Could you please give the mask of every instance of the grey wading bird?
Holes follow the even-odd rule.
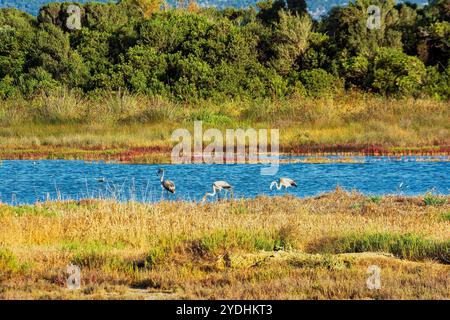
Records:
[[[279,190],[283,187],[285,187],[285,191],[288,187],[297,187],[297,186],[296,182],[292,179],[288,178],[280,178],[278,182],[277,181],[273,181],[270,185],[270,188],[271,192],[274,186],[275,186],[277,190]]]
[[[169,180],[168,179],[164,180],[164,176],[165,172],[163,169],[159,169],[158,172],[158,176],[160,177],[162,192],[164,192],[164,189],[169,192],[173,194],[175,193],[175,183]],[[163,197],[163,194],[162,195]]]
[[[207,200],[206,199],[208,196],[213,197],[217,194],[217,195],[220,200],[220,194],[223,189],[225,192],[225,198],[229,191],[231,192],[231,195],[233,195],[233,190],[231,185],[225,181],[217,181],[212,184],[213,192],[211,193],[206,193],[203,198],[201,202],[202,203],[203,203]]]

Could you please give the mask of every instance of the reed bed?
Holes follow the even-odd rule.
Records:
[[[450,109],[447,101],[438,101],[431,99],[388,99],[373,95],[353,92],[331,98],[307,98],[294,96],[281,100],[252,100],[171,102],[157,97],[130,95],[126,93],[87,98],[68,91],[62,91],[49,96],[37,96],[30,100],[13,99],[0,102],[0,157],[4,159],[19,158],[65,158],[69,159],[86,157],[108,159],[108,155],[128,152],[129,158],[143,163],[156,149],[162,154],[169,154],[172,147],[171,134],[177,128],[193,129],[193,121],[202,120],[205,129],[212,127],[222,130],[229,128],[280,128],[280,149],[285,152],[315,152],[331,150],[335,152],[360,151],[369,146],[386,149],[385,152],[410,153],[446,153],[450,144],[449,123]],[[148,152],[139,152],[139,148],[148,148]],[[121,156],[111,157],[120,160]]]

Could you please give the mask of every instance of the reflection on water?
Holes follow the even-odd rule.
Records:
[[[204,194],[212,191],[211,184],[217,180],[225,180],[235,187],[235,197],[254,197],[258,195],[277,195],[285,191],[269,191],[270,182],[280,177],[289,177],[297,181],[298,188],[290,188],[287,192],[301,197],[314,195],[333,190],[338,185],[348,190],[354,189],[367,194],[403,194],[407,195],[422,194],[428,191],[443,194],[450,194],[450,163],[447,158],[435,158],[431,161],[424,157],[403,157],[399,158],[379,157],[355,157],[356,161],[349,163],[281,163],[277,176],[261,176],[260,170],[263,165],[235,164],[207,165],[136,165],[86,162],[82,161],[56,161],[52,160],[34,161],[2,161],[0,167],[0,202],[14,204],[32,203],[39,201],[62,199],[99,198],[113,198],[118,200],[159,201],[162,193],[156,170],[161,167],[166,169],[166,177],[176,183],[177,191],[175,195],[163,194],[166,199],[177,200],[199,201]]]

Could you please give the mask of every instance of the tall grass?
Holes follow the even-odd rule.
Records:
[[[203,120],[205,128],[214,127],[223,130],[227,128],[281,128],[281,144],[287,149],[300,145],[361,144],[376,144],[395,147],[404,147],[448,145],[450,141],[448,118],[450,114],[447,102],[428,99],[417,99],[407,98],[399,100],[382,98],[378,96],[354,92],[332,98],[316,98],[292,97],[281,100],[237,100],[218,102],[201,100],[189,103],[171,102],[159,97],[140,96],[123,93],[106,94],[100,97],[85,97],[69,91],[62,91],[50,96],[37,96],[30,100],[19,99],[0,101],[0,148],[59,148],[64,147],[73,148],[98,147],[107,148],[141,146],[171,146],[170,136],[174,129],[182,127],[191,130],[193,121]]]

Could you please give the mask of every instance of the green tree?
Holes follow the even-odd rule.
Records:
[[[15,9],[0,9],[0,80],[9,75],[12,79],[16,79],[26,71],[27,57],[30,50],[34,33],[33,18],[32,16]],[[10,83],[10,79],[6,79],[4,83]]]
[[[308,46],[308,40],[311,33],[312,26],[312,22],[309,16],[305,15],[301,16],[287,12],[283,10],[279,12],[281,18],[275,27],[273,46],[274,46],[275,58],[273,64],[275,68],[280,74],[284,75],[288,74],[298,59],[306,50]]]
[[[311,32],[309,37],[308,46],[305,52],[301,55],[299,57],[297,64],[300,69],[323,69],[333,74],[337,74],[336,61],[336,56],[338,55],[338,51],[334,43],[332,38],[325,34],[317,32]]]
[[[395,7],[394,0],[389,0],[385,1],[379,0],[374,1],[368,0],[357,0],[353,3],[351,1],[347,7],[334,7],[323,21],[321,27],[325,33],[331,37],[339,50],[347,50],[351,56],[361,54],[370,57],[379,48],[383,47],[402,48],[401,37],[401,32],[395,29],[398,21],[398,13]],[[369,29],[367,26],[368,13],[367,12],[369,5],[375,5],[380,8],[381,18],[379,29]]]
[[[82,86],[86,80],[87,70],[82,58],[78,53],[71,48],[68,34],[56,26],[48,23],[43,23],[38,28],[29,57],[29,68],[40,67],[51,75],[57,81],[70,87]]]
[[[408,3],[403,3],[396,6],[398,13],[398,20],[396,28],[401,33],[402,37],[402,43],[403,51],[409,55],[417,55],[417,48],[420,37],[419,26],[421,18],[421,12],[418,10],[417,5],[413,5]]]
[[[418,92],[423,82],[426,72],[424,64],[416,57],[409,56],[398,50],[390,48],[382,48],[377,51],[374,61],[373,70],[373,82],[371,86],[386,95],[416,95]]]
[[[166,89],[165,86],[165,81],[169,81],[166,76],[168,67],[167,62],[167,55],[163,54],[159,54],[155,48],[147,47],[141,45],[131,48],[126,55],[126,60],[123,65],[122,68],[127,86],[131,91],[135,92],[151,94],[164,94]]]

